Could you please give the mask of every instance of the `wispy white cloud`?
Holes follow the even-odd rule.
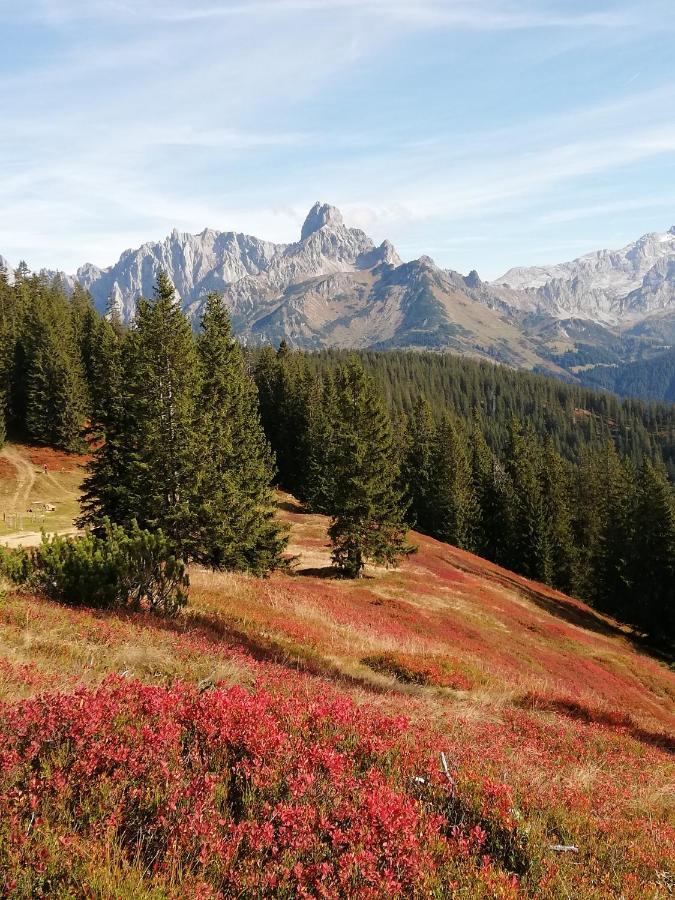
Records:
[[[252,0],[245,2],[166,0],[27,0],[22,4],[0,0],[3,20],[37,36],[14,68],[3,67],[0,33],[0,119],[5,123],[0,150],[0,252],[13,259],[26,255],[31,263],[72,268],[88,259],[107,265],[124,249],[172,229],[233,228],[284,241],[295,239],[308,206],[319,197],[343,205],[348,219],[379,236],[405,237],[411,254],[436,245],[450,253],[479,246],[480,224],[492,235],[500,222],[499,243],[513,243],[528,222],[540,230],[591,217],[573,212],[593,205],[578,187],[618,178],[623,170],[673,158],[675,84],[644,76],[645,91],[627,91],[623,69],[616,82],[622,89],[588,90],[589,101],[573,103],[559,86],[576,75],[565,59],[571,41],[589,42],[599,59],[608,40],[630,41],[656,21],[669,28],[668,17],[638,16],[632,0],[558,0]],[[535,76],[549,76],[559,66],[558,96],[549,102],[544,85],[538,97]],[[492,61],[512,40],[520,51]],[[611,202],[599,195],[597,204],[612,216]],[[455,111],[464,95],[471,100],[462,116]],[[492,106],[482,109],[483,95],[492,93]],[[521,104],[512,101],[511,91],[525,94]],[[514,107],[511,115],[503,115],[499,103]]]
[[[613,202],[601,203],[593,203],[581,206],[568,206],[551,210],[536,217],[536,221],[543,225],[578,222],[585,219],[602,218],[618,214],[637,212],[649,212],[661,215],[662,211],[667,211],[675,222],[675,193],[667,192],[656,195],[641,197],[637,199],[624,198]]]
[[[302,14],[306,16],[339,13],[378,17],[382,22],[395,20],[426,27],[448,27],[487,30],[566,28],[626,28],[644,21],[637,8],[623,6],[606,9],[599,4],[569,11],[568,4],[533,0],[507,3],[502,0],[246,0],[216,0],[212,2],[190,3],[185,0],[166,0],[162,3],[145,0],[28,0],[18,9],[12,2],[14,16],[31,18],[54,25],[76,21],[102,19],[183,23],[207,20],[243,18],[262,20],[267,17],[277,19]]]

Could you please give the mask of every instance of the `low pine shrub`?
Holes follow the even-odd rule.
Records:
[[[187,603],[189,581],[184,562],[178,559],[167,538],[161,531],[151,532],[140,529],[134,522],[128,531],[107,521],[101,538],[89,532],[81,537],[44,536],[41,545],[32,552],[30,583],[44,595],[59,602],[105,609],[125,607],[135,610],[145,608],[167,615],[174,615]]]
[[[25,583],[30,577],[33,570],[32,559],[29,553],[23,548],[12,550],[4,548],[0,548],[0,575],[17,584]]]

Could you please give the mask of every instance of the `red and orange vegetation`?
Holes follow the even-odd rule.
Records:
[[[672,747],[675,678],[665,665],[635,649],[630,633],[580,603],[433,540],[415,537],[420,551],[396,571],[373,570],[359,583],[326,578],[325,519],[304,515],[287,500],[284,514],[291,524],[295,571],[263,579],[195,570],[190,608],[176,620],[68,609],[28,595],[9,592],[0,605],[0,889],[9,896],[206,897],[666,897],[673,888],[674,843]],[[578,852],[558,852],[555,845],[573,845]]]
[[[73,472],[77,471],[90,460],[90,456],[83,454],[69,453],[49,447],[41,446],[27,446],[25,449],[28,457],[33,464],[40,467],[47,466],[48,471]]]

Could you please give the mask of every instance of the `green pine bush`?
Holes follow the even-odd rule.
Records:
[[[22,584],[27,582],[33,571],[32,559],[30,554],[22,547],[12,550],[5,548],[0,548],[0,576],[3,577],[16,584]]]
[[[147,609],[166,615],[174,615],[187,603],[189,582],[184,562],[177,558],[169,541],[161,531],[151,532],[140,529],[134,521],[128,531],[105,520],[101,537],[89,532],[78,538],[45,535],[40,546],[32,552],[33,573],[29,579],[32,586],[51,599],[71,605],[108,609],[114,608]]]

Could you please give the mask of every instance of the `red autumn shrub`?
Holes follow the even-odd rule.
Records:
[[[466,802],[473,815],[459,820],[456,801],[437,774],[424,770],[430,760],[404,740],[405,721],[361,710],[345,698],[312,699],[247,692],[240,688],[199,693],[189,687],[158,688],[112,676],[97,689],[40,697],[0,710],[0,879],[0,891],[7,896],[79,895],[85,861],[102,848],[129,867],[137,864],[150,884],[203,886],[203,896],[376,897],[429,897],[441,892],[460,860],[473,859],[473,877],[487,884],[501,878],[509,893],[518,887],[508,868],[499,876],[503,857],[489,858],[491,835],[483,827],[497,808],[507,831],[510,799],[500,805],[491,794],[482,801],[489,816],[481,818],[475,797]]]

